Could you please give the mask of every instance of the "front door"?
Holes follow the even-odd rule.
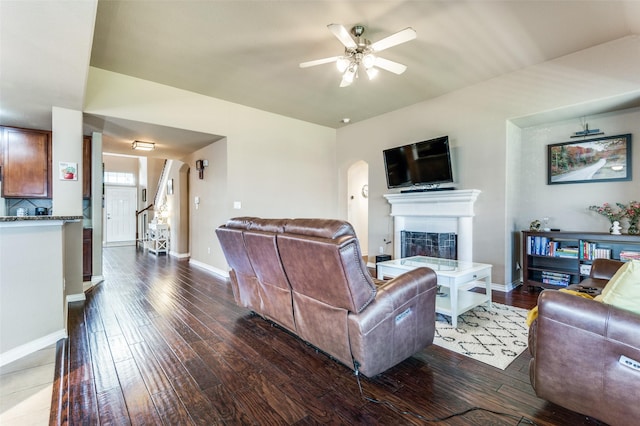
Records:
[[[135,244],[135,235],[137,195],[137,191],[135,187],[105,186],[105,206],[106,208],[105,243],[110,244]]]

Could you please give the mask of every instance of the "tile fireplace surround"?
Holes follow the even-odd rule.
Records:
[[[457,240],[458,260],[473,261],[473,226],[474,204],[481,190],[447,190],[447,191],[417,192],[385,194],[384,196],[391,205],[391,215],[394,219],[394,258],[399,258],[401,251],[400,231],[434,232],[441,233],[452,232],[457,234]]]

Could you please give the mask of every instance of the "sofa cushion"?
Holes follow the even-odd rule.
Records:
[[[631,260],[623,265],[615,274],[604,288],[601,295],[596,297],[596,299],[606,304],[612,305],[618,308],[627,310],[640,315],[640,261],[636,260]]]

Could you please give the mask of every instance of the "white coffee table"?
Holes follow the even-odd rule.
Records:
[[[377,263],[377,279],[392,278],[419,267],[429,267],[437,273],[437,284],[441,286],[440,295],[436,297],[436,312],[450,316],[454,327],[457,327],[457,317],[467,311],[488,301],[488,307],[491,308],[491,273],[492,265],[472,262],[421,256],[416,256]],[[484,281],[486,288],[486,294],[468,291],[473,281]]]

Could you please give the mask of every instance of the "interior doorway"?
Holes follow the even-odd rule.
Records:
[[[137,191],[136,187],[115,186],[105,186],[105,214],[104,241],[105,245],[135,245],[135,238],[137,195]]]
[[[369,213],[368,192],[368,187],[369,165],[364,161],[360,160],[349,167],[347,179],[348,183],[348,220],[353,226],[360,243],[363,256],[367,259],[369,254],[368,231],[368,217]]]

